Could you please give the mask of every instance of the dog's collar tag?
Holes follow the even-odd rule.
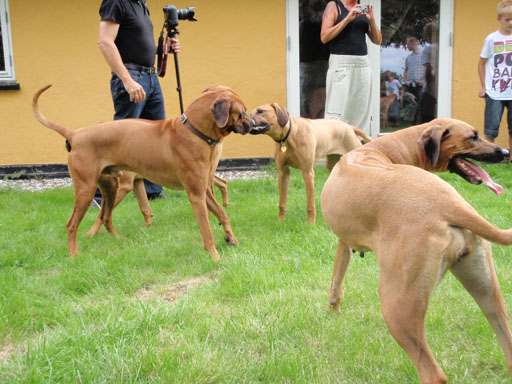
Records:
[[[180,118],[181,122],[184,124],[186,123],[188,119],[186,115],[184,114],[186,113],[183,113]]]
[[[282,142],[281,145],[281,152],[285,153],[287,150],[287,148],[285,142]]]

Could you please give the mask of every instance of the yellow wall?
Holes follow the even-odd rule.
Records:
[[[455,0],[454,11],[455,16],[454,23],[453,70],[452,117],[466,121],[478,129],[483,135],[485,101],[477,96],[480,87],[477,66],[484,40],[488,34],[499,29],[497,18],[496,6],[499,0],[492,0],[484,3],[479,0]],[[508,149],[508,132],[506,124],[506,111],[500,129],[500,134],[495,142]]]
[[[33,116],[30,107],[32,95],[39,87],[51,83],[55,85],[41,98],[41,109],[48,118],[70,127],[76,128],[111,119],[113,111],[109,88],[109,71],[97,46],[100,0],[74,1],[62,0],[29,1],[9,0],[16,77],[21,86],[21,91],[0,91],[0,165],[27,164],[66,163],[67,156],[62,138],[38,123]],[[218,1],[202,0],[148,0],[157,38],[163,22],[163,7],[170,3],[180,8],[195,5],[198,22],[180,21],[182,50],[179,56],[185,106],[205,88],[216,83],[228,85],[240,94],[249,110],[260,104],[276,101],[286,106],[286,13],[285,0],[262,0],[258,1],[222,0]],[[496,0],[485,6],[478,0],[455,0],[453,61],[452,116],[468,122],[483,131],[484,100],[476,97],[480,86],[477,73],[478,58],[485,36],[499,27],[496,18]],[[272,156],[273,143],[265,136],[243,136],[231,134],[224,142],[223,158]],[[160,79],[166,102],[167,117],[180,115],[173,62],[171,56],[165,79]],[[506,124],[502,124],[497,143],[508,148]]]
[[[97,46],[100,0],[73,1],[63,0],[27,1],[9,0],[16,79],[21,86],[21,91],[0,91],[0,165],[62,163],[68,160],[62,137],[36,122],[31,110],[31,97],[37,89],[47,84],[54,84],[40,99],[40,106],[44,115],[50,119],[72,128],[77,128],[112,119],[113,109],[109,86],[110,72]],[[212,1],[208,0],[147,0],[157,39],[163,23],[163,6],[170,4],[180,8],[195,5],[198,22],[180,21],[179,28],[182,48],[179,57],[179,61],[185,106],[205,88],[214,84],[222,84],[232,87],[243,99],[249,111],[258,105],[276,101],[286,106],[286,12],[284,0],[243,1],[233,0]],[[224,142],[223,158],[247,157],[271,157],[273,146],[266,136],[243,136],[232,134]],[[173,59],[170,55],[166,76],[160,80],[166,103],[167,117],[174,117],[180,114]]]

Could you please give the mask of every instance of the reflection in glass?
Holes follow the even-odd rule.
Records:
[[[381,132],[387,132],[432,120],[437,114],[437,102],[438,44],[439,30],[438,26],[439,16],[439,0],[424,2],[415,2],[408,0],[382,0],[381,5],[383,42],[381,48],[381,93],[380,98],[381,114]]]
[[[315,118],[324,118],[325,98],[326,75],[328,67],[329,51],[328,46],[323,44],[320,39],[320,34],[322,17],[326,2],[325,0],[301,0],[299,5],[300,19],[299,23],[300,59],[300,91],[301,109],[300,113],[302,117]]]

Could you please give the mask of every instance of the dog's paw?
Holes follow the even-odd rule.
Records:
[[[328,304],[328,308],[329,312],[337,315],[341,315],[341,300],[334,300],[330,299]]]
[[[229,245],[238,246],[239,244],[235,237],[232,235],[225,235],[224,239]]]

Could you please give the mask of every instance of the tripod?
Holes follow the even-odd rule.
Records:
[[[164,32],[162,28],[159,39],[157,52],[158,56],[158,76],[164,77],[166,72],[167,58],[168,53],[166,48],[164,53]],[[183,115],[183,111],[184,112],[182,95],[182,91],[179,68],[178,57],[177,52],[170,47],[173,53],[174,59],[175,68],[177,84],[177,91],[179,96],[180,110]],[[170,26],[167,31],[167,37],[165,40],[167,44],[167,39],[176,37],[179,32],[175,26]]]

